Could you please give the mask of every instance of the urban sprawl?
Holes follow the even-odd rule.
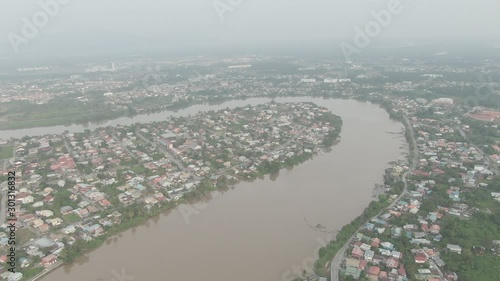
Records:
[[[79,74],[57,66],[25,67],[12,74],[17,79],[0,79],[0,129],[11,129],[101,121],[165,110],[177,110],[196,104],[217,104],[235,99],[268,98],[269,102],[259,105],[204,112],[185,117],[172,117],[165,121],[119,126],[108,126],[91,130],[0,140],[2,204],[0,216],[5,223],[9,171],[16,172],[17,273],[7,271],[9,230],[6,223],[0,235],[1,278],[8,280],[31,280],[65,262],[70,263],[87,251],[99,246],[108,238],[170,208],[208,196],[211,191],[228,188],[238,182],[278,173],[280,169],[297,165],[334,145],[341,134],[342,121],[335,113],[312,103],[282,103],[280,97],[305,97],[354,99],[378,104],[394,119],[403,123],[409,148],[408,161],[391,163],[384,176],[384,189],[358,218],[342,228],[333,241],[320,250],[314,271],[297,274],[296,280],[451,281],[496,280],[500,273],[500,135],[498,129],[500,114],[500,61],[435,58],[429,59],[388,59],[368,60],[352,63],[285,58],[246,57],[227,59],[202,59],[151,63],[147,60],[101,64],[81,64]]]

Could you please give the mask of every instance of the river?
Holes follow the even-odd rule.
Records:
[[[343,119],[341,141],[328,153],[316,157],[291,170],[283,170],[276,179],[265,179],[236,185],[234,189],[224,193],[216,192],[208,203],[191,206],[183,206],[150,221],[144,225],[127,231],[98,249],[85,256],[79,263],[69,267],[61,267],[45,277],[42,281],[145,281],[166,280],[189,281],[195,280],[214,281],[270,281],[291,280],[294,272],[300,273],[304,269],[311,268],[316,252],[329,235],[310,227],[320,224],[325,227],[324,231],[336,231],[359,215],[372,199],[372,191],[375,183],[382,183],[383,173],[391,161],[402,159],[407,151],[403,134],[403,125],[390,119],[388,114],[376,105],[349,100],[328,100],[309,98],[280,98],[277,102],[311,101],[328,108]],[[201,110],[213,110],[268,102],[270,99],[256,99],[229,101],[217,106],[197,105],[175,113],[165,112],[118,119],[100,124],[102,126],[164,120],[170,115],[183,116],[195,114]],[[65,130],[78,131],[86,128],[93,129],[99,125],[81,126],[76,125],[9,131],[2,131],[2,138],[51,133],[60,133]],[[128,276],[120,277],[122,271]]]

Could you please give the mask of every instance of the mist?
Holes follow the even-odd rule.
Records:
[[[340,54],[339,43],[353,41],[356,28],[363,29],[367,23],[374,20],[373,14],[387,9],[391,2],[398,2],[400,13],[392,14],[389,22],[369,44],[372,51],[378,49],[434,45],[432,52],[444,51],[450,48],[486,48],[492,50],[500,45],[500,19],[497,14],[500,9],[500,1],[445,0],[441,1],[425,0],[372,0],[189,0],[147,0],[143,1],[125,0],[31,0],[27,1],[2,1],[0,12],[0,33],[2,37],[0,45],[0,58],[16,59],[53,57],[106,56],[163,53],[190,55],[218,54],[265,53],[273,54],[312,53]]]

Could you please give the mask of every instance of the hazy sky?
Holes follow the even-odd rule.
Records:
[[[387,10],[388,2],[397,0],[120,0],[0,0],[0,57],[19,56],[54,52],[78,55],[88,51],[95,53],[129,49],[139,50],[143,48],[202,49],[209,46],[243,46],[247,45],[263,47],[288,43],[327,44],[344,40],[349,43],[353,40],[356,26],[362,28],[373,19],[371,11]],[[379,43],[392,39],[422,40],[427,37],[444,41],[455,40],[472,44],[500,44],[500,0],[401,0],[402,13],[393,15],[388,27],[383,27],[373,41]],[[33,23],[33,16],[38,14],[43,23],[43,10],[40,4],[54,1],[65,2],[43,26],[29,38],[23,35],[24,17]],[[230,2],[237,3],[223,14],[224,20],[220,19],[213,3],[225,4]],[[12,48],[13,37],[18,47]]]

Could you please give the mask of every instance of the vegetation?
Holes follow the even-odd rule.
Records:
[[[73,213],[69,213],[71,214],[64,215],[63,218],[64,222],[67,224],[69,224],[77,222],[81,219],[80,218],[77,214]]]
[[[14,147],[12,146],[0,146],[0,159],[7,159],[12,157],[13,155],[13,151]]]
[[[105,234],[94,238],[93,240],[87,241],[80,239],[76,241],[71,245],[65,247],[61,253],[60,258],[65,263],[73,263],[78,258],[84,254],[99,247],[109,238],[133,227],[135,227],[145,222],[149,218],[157,216],[162,212],[172,208],[177,205],[168,202],[161,205],[159,205],[151,209],[147,209],[142,205],[138,204],[129,206],[122,209],[122,222],[109,228]]]
[[[30,241],[30,239],[36,238],[36,235],[33,233],[27,228],[21,228],[17,230],[16,238],[19,244],[23,244]]]
[[[380,201],[372,201],[362,214],[356,218],[350,223],[344,226],[338,233],[335,240],[330,241],[327,245],[319,250],[319,256],[314,265],[314,270],[317,275],[324,277],[329,276],[329,269],[325,266],[334,258],[337,253],[351,238],[365,223],[390,205],[390,203],[386,198],[382,197]],[[392,193],[402,193],[404,187],[404,183],[400,181],[396,181],[391,177],[386,174],[384,177],[384,183],[392,187]],[[381,107],[387,110],[392,118],[402,121],[404,119],[402,115],[394,112],[392,109],[392,103],[381,100],[377,102]],[[409,131],[411,128],[406,123],[406,140],[411,144]],[[411,153],[409,154],[415,153],[415,147],[410,146]]]
[[[3,104],[0,108],[6,117],[6,121],[0,123],[0,129],[4,130],[45,126],[62,125],[69,125],[75,123],[80,123],[95,122],[119,117],[125,115],[128,111],[114,111],[105,105],[105,98],[102,92],[96,91],[83,94],[71,93],[59,96],[44,104],[36,104],[26,101],[15,101]],[[85,97],[86,102],[79,101],[80,97]]]
[[[330,241],[327,245],[319,250],[319,259],[315,262],[314,267],[315,272],[320,276],[324,277],[328,276],[329,270],[325,272],[325,267],[333,258],[337,253],[350,239],[366,221],[370,219],[382,211],[386,207],[388,206],[388,203],[383,203],[375,201],[372,201],[362,214],[355,219],[350,223],[344,226],[338,233],[335,240]]]
[[[42,272],[45,269],[42,267],[28,267],[30,268],[22,269],[18,272],[21,272],[23,275],[23,280],[30,280],[30,278],[31,278]]]

